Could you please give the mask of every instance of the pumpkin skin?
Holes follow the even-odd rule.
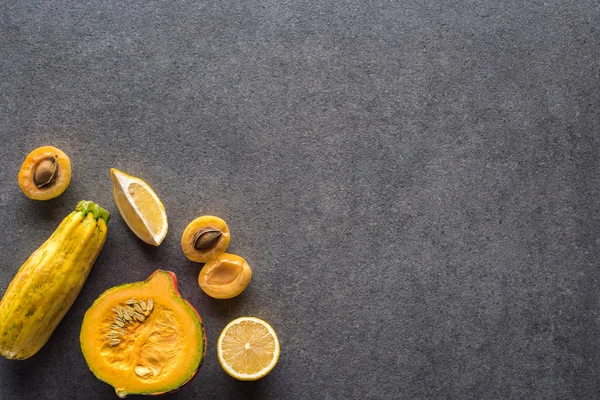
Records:
[[[8,287],[0,303],[0,354],[9,359],[26,359],[38,352],[47,341],[75,300],[83,286],[91,269],[105,242],[110,214],[92,201],[80,201],[73,212],[66,217],[47,241],[36,250],[21,267]]]
[[[206,338],[202,321],[194,307],[181,297],[177,289],[177,279],[174,273],[157,269],[146,281],[130,283],[112,288],[103,293],[86,312],[81,328],[80,339],[81,348],[89,368],[97,378],[113,386],[118,396],[122,398],[130,394],[157,395],[178,389],[193,378],[204,360],[206,351]],[[143,318],[126,312],[128,306]],[[137,303],[131,303],[135,299]]]

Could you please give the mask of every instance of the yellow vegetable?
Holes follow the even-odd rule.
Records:
[[[87,311],[83,320],[80,336],[81,349],[88,365],[97,378],[113,386],[118,397],[123,398],[131,394],[157,395],[175,390],[191,380],[195,375],[204,359],[206,350],[206,338],[202,321],[194,307],[178,294],[176,274],[168,271],[157,270],[146,281],[130,283],[111,288],[102,294]]]
[[[25,359],[32,356],[43,347],[78,295],[105,241],[107,233],[107,224],[111,214],[91,201],[80,201],[73,212],[66,217],[48,240],[29,257],[27,261],[23,264],[10,284],[0,303],[0,355],[10,359]]]

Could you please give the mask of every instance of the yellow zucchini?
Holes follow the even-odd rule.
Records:
[[[9,359],[25,359],[32,356],[43,347],[78,295],[105,241],[107,233],[107,224],[111,214],[91,201],[80,201],[73,212],[66,217],[48,240],[29,257],[16,274],[0,302],[0,354]]]

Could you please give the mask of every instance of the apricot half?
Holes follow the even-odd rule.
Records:
[[[233,298],[243,292],[250,282],[252,275],[252,271],[248,264],[243,258],[233,254],[224,253],[205,264],[199,275],[198,282],[202,290],[208,295],[214,298],[221,299]]]
[[[18,179],[19,185],[24,194],[28,197],[35,200],[48,200],[56,197],[63,193],[69,185],[71,177],[71,166],[69,157],[61,150],[52,146],[42,146],[32,151],[26,158],[22,165],[18,175]]]
[[[183,233],[181,241],[182,249],[186,257],[192,261],[199,262],[207,262],[215,258],[226,251],[230,241],[230,232],[229,228],[224,220],[215,216],[206,215],[197,218],[190,222]]]

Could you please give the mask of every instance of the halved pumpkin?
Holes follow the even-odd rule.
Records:
[[[157,269],[146,281],[127,284],[109,289],[98,298],[85,314],[80,335],[80,341],[83,354],[90,369],[99,379],[113,386],[118,396],[122,398],[130,394],[141,394],[154,395],[173,391],[193,378],[205,357],[206,339],[202,320],[196,311],[186,300],[181,297],[177,289],[177,279],[174,273]]]

